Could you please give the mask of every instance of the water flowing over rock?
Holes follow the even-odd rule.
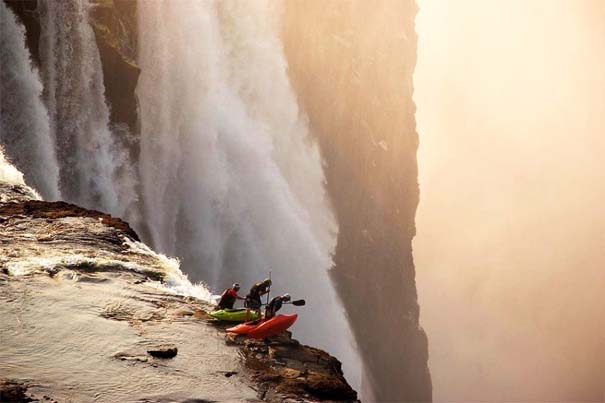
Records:
[[[275,288],[310,300],[295,328],[301,340],[329,349],[345,361],[345,372],[355,380],[359,365],[347,322],[328,275],[338,229],[325,193],[324,179],[319,152],[312,140],[289,83],[277,28],[279,15],[273,2],[262,1],[190,2],[140,1],[139,6],[139,64],[142,70],[137,90],[141,106],[141,143],[140,170],[145,221],[155,248],[182,258],[185,271],[195,279],[203,279],[218,289],[236,281],[248,285],[273,273]]]
[[[2,375],[0,386],[1,401],[84,401],[113,402],[131,400],[151,402],[230,401],[258,401],[281,402],[290,399],[301,402],[322,401],[354,401],[357,396],[345,381],[338,361],[323,351],[304,346],[284,335],[271,339],[268,346],[261,341],[254,350],[246,343],[232,347],[225,344],[222,327],[203,322],[212,306],[209,302],[211,294],[202,286],[193,286],[180,271],[177,261],[155,253],[139,241],[135,232],[123,220],[63,202],[45,202],[26,195],[27,187],[0,153],[0,315],[3,319],[0,328]],[[299,368],[298,372],[284,371],[293,366]],[[280,357],[269,352],[276,349],[281,350]]]
[[[50,129],[48,113],[41,99],[42,87],[37,69],[33,68],[29,51],[25,45],[25,29],[17,20],[14,14],[4,3],[0,2],[0,77],[0,141],[6,153],[12,157],[12,162],[24,173],[27,180],[33,186],[47,199],[54,200],[59,198],[58,178],[59,170]]]
[[[91,208],[95,208],[125,216],[136,200],[136,178],[129,161],[128,154],[110,126],[109,109],[105,101],[105,92],[101,62],[90,18],[91,4],[87,1],[72,0],[59,2],[48,2],[42,1],[38,3],[41,25],[40,49],[44,84],[44,93],[51,121],[51,128],[56,144],[57,155],[60,166],[60,188],[63,199]]]

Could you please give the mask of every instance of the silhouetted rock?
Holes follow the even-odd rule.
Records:
[[[28,396],[26,394],[27,388],[22,384],[16,381],[12,380],[4,379],[0,379],[0,402],[4,403],[21,402],[30,402],[33,400]]]
[[[344,378],[340,361],[324,351],[311,347],[303,345],[291,337],[291,333],[287,331],[265,340],[250,339],[240,335],[226,334],[226,340],[229,345],[236,345],[240,347],[247,367],[253,370],[252,379],[259,384],[259,396],[264,400],[272,402],[281,402],[296,396],[307,396],[310,400],[329,401],[357,401],[357,395]]]
[[[160,346],[152,348],[147,350],[147,353],[153,357],[157,358],[168,359],[172,358],[176,356],[178,352],[178,347],[171,345],[166,345],[164,346]]]
[[[365,365],[364,384],[374,391],[374,399],[381,401],[431,401],[432,387],[428,364],[428,347],[426,334],[420,326],[411,239],[415,236],[415,216],[419,198],[417,160],[418,136],[416,130],[413,79],[416,57],[415,17],[418,8],[414,0],[389,1],[327,2],[323,0],[286,1],[283,25],[284,50],[288,60],[288,72],[301,105],[319,142],[325,163],[327,186],[339,224],[338,240],[334,258],[335,266],[331,273],[344,304]]]

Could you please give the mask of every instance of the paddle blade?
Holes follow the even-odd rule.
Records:
[[[303,299],[299,300],[296,300],[291,302],[293,305],[298,306],[302,306],[306,305],[306,301]]]

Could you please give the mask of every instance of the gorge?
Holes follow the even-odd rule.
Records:
[[[113,0],[52,2],[27,0],[5,2],[3,22],[2,69],[18,57],[30,88],[18,87],[18,95],[34,106],[23,111],[3,100],[15,93],[14,77],[2,78],[2,138],[7,156],[47,200],[61,199],[125,218],[154,250],[181,258],[183,271],[194,281],[204,281],[214,293],[235,281],[248,285],[271,273],[279,289],[310,300],[294,332],[303,341],[326,349],[342,360],[346,378],[370,400],[427,401],[431,399],[427,338],[420,326],[411,247],[418,194],[412,76],[415,64],[414,1],[401,1],[393,13],[387,0],[370,7],[335,4],[284,2],[178,2]],[[381,49],[364,42],[365,38],[385,38]],[[309,30],[328,39],[319,46]],[[27,122],[37,122],[36,127],[23,127],[13,116]],[[320,12],[330,16],[326,21],[323,27]],[[384,25],[385,17],[399,22]],[[329,53],[336,59],[316,57]],[[39,154],[24,153],[25,147]]]

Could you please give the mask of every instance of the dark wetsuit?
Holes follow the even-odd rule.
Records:
[[[238,296],[236,290],[232,288],[228,288],[230,289],[225,290],[221,296],[221,298],[218,304],[217,309],[233,309],[235,303]]]
[[[282,296],[277,296],[271,300],[265,309],[265,319],[269,319],[275,316],[276,312],[280,310],[282,308],[284,300]]]
[[[260,310],[262,303],[261,296],[267,293],[269,289],[270,285],[263,283],[255,283],[246,297],[245,306],[248,308],[255,310]]]

